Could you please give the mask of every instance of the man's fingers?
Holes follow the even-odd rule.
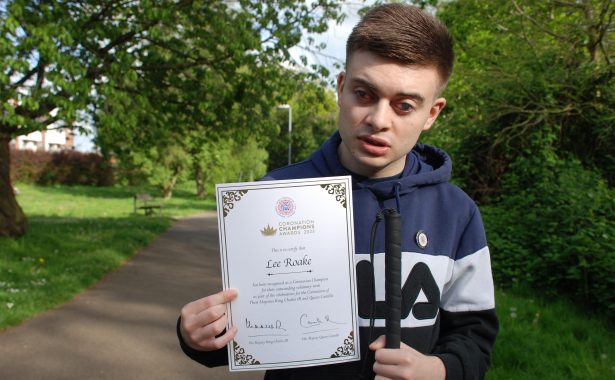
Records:
[[[374,372],[377,376],[373,380],[395,379],[393,380],[401,379],[405,379],[405,378],[400,366],[392,365],[385,365],[381,363],[375,362],[373,368]]]
[[[230,302],[236,298],[238,294],[237,289],[228,289],[217,293],[197,300],[190,303],[184,306],[182,310],[182,316],[192,314],[198,314],[202,311],[213,306],[224,304]]]
[[[225,334],[218,337],[208,338],[196,343],[201,350],[210,351],[219,349],[225,346],[236,336],[237,332],[237,328],[233,326],[232,328],[228,330]]]
[[[206,309],[206,308],[220,304],[225,304],[232,301],[237,297],[238,293],[236,289],[227,289],[207,297],[201,299],[194,302],[200,304],[200,309]]]
[[[385,348],[386,342],[386,337],[385,335],[381,335],[369,345],[369,349],[373,351],[375,351],[380,349]],[[400,349],[405,350],[416,351],[404,343],[400,341]]]
[[[408,354],[405,350],[397,349],[381,349],[376,351],[375,356],[376,362],[386,365],[391,365],[410,364],[412,360],[413,356]]]
[[[220,337],[216,338],[217,335],[221,334],[227,324],[226,311],[226,304],[236,298],[238,293],[235,289],[228,289],[212,295],[192,302],[182,308],[180,324],[180,332],[186,343],[190,346],[197,349],[215,349],[212,347],[224,346],[228,341],[234,337],[234,333],[229,339],[228,333]]]
[[[377,350],[385,347],[386,339],[385,335],[381,335],[374,341],[369,345],[369,349],[373,351],[375,351]]]
[[[374,372],[382,378],[393,379],[404,379],[411,378],[412,368],[411,358],[402,350],[398,349],[380,349],[376,351],[375,360],[373,367]]]
[[[223,311],[220,316],[220,317],[207,323],[199,323],[197,327],[193,330],[192,339],[198,341],[211,338],[221,334],[228,324],[228,320],[225,313]]]
[[[193,314],[197,314],[206,309],[220,304],[224,304],[229,302],[236,298],[237,294],[237,290],[233,289],[228,289],[194,301],[186,305],[182,309],[182,316],[187,315]]]

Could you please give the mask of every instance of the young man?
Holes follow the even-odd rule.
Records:
[[[354,29],[347,42],[346,71],[340,74],[337,81],[339,110],[338,130],[309,160],[270,172],[264,179],[284,179],[352,175],[357,276],[362,357],[360,362],[272,371],[267,371],[266,379],[352,379],[363,378],[398,379],[482,379],[489,366],[491,350],[498,330],[489,253],[482,223],[477,207],[465,193],[447,182],[451,172],[451,160],[442,150],[417,143],[421,132],[431,127],[446,103],[441,94],[452,71],[453,58],[452,43],[445,27],[439,21],[412,6],[392,4],[377,7],[368,13]],[[225,304],[237,296],[236,290],[227,290],[190,303],[182,309],[178,330],[181,346],[188,356],[208,366],[226,364],[226,345],[237,334],[236,326],[226,331]],[[384,349],[384,233],[382,227],[374,242],[375,250],[374,263],[370,262],[370,231],[377,214],[388,207],[399,210],[402,222],[402,348]],[[375,328],[370,332],[370,320],[375,317]],[[375,295],[372,289],[372,270],[375,277]]]

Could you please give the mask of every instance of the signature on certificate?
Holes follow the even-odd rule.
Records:
[[[328,315],[321,316],[309,315],[306,313],[301,314],[299,322],[301,327],[306,328],[321,327],[335,325],[344,325],[344,323],[335,321]]]
[[[247,318],[246,317],[245,322],[246,328],[250,329],[273,330],[277,330],[286,331],[286,330],[283,326],[281,321],[279,320],[263,322],[256,322],[252,321]]]

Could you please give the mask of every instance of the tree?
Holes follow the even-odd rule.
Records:
[[[292,162],[298,162],[305,159],[327,139],[336,129],[337,106],[335,98],[335,92],[317,82],[310,81],[296,83],[296,88],[293,92],[293,96],[288,102],[292,108],[292,132],[291,136]],[[268,165],[269,169],[280,167],[288,164],[288,110],[278,109],[276,113],[275,122],[268,135],[265,144],[269,153]]]
[[[0,74],[0,101],[3,105],[0,122],[0,235],[18,235],[25,232],[25,218],[14,197],[8,176],[9,156],[8,144],[12,137],[43,129],[53,122],[59,121],[62,127],[78,127],[82,116],[120,110],[128,105],[127,96],[133,97],[131,105],[139,108],[141,114],[149,112],[166,117],[166,128],[175,121],[174,114],[184,115],[178,119],[198,120],[200,123],[172,124],[179,131],[199,125],[214,129],[226,127],[215,112],[222,107],[242,103],[257,111],[270,94],[262,94],[253,100],[243,97],[257,80],[246,81],[247,76],[290,60],[288,49],[298,43],[303,32],[325,31],[328,19],[339,16],[337,2],[325,0],[297,6],[294,1],[266,1],[244,0],[236,2],[185,0],[11,0],[0,4],[0,58],[3,68]],[[125,128],[123,124],[107,114],[104,127],[109,131]],[[127,115],[115,114],[120,121]]]
[[[457,158],[456,172],[472,196],[484,202],[495,201],[500,194],[502,175],[508,171],[514,161],[535,153],[535,147],[553,150],[564,157],[570,152],[588,166],[598,168],[612,186],[615,181],[615,156],[612,147],[615,142],[615,131],[612,127],[615,118],[614,48],[612,41],[615,4],[610,0],[554,1],[523,0],[487,2],[474,0],[445,3],[438,14],[449,26],[456,42],[457,64],[448,90],[449,105],[434,139],[447,135]]]

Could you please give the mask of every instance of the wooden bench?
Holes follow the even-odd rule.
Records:
[[[137,214],[139,210],[143,210],[146,216],[152,215],[156,211],[162,214],[162,204],[157,203],[151,195],[147,193],[138,193],[134,195],[134,213]]]

